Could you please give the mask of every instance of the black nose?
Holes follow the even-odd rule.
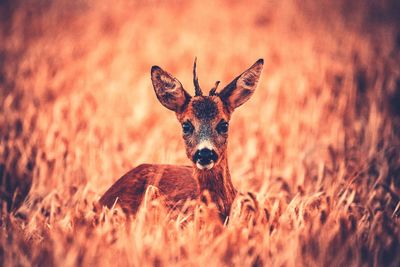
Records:
[[[193,160],[196,164],[198,162],[202,165],[207,165],[211,163],[211,161],[217,161],[218,157],[215,151],[206,148],[202,148],[204,149],[197,150],[193,158]]]

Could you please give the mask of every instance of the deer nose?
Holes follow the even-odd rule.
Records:
[[[198,163],[204,166],[216,161],[217,161],[218,157],[215,151],[207,148],[202,148],[204,149],[197,150],[193,158],[194,163]]]

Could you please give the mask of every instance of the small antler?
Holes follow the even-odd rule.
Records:
[[[196,69],[197,57],[195,57],[193,69],[193,79],[195,90],[195,96],[202,96],[203,94],[199,84],[196,72]]]
[[[216,91],[218,87],[218,86],[220,83],[220,81],[216,81],[214,86],[209,92],[209,96],[211,96],[216,95]]]

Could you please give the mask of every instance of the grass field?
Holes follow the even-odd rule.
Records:
[[[400,64],[400,4],[396,1],[230,1],[85,1],[12,1],[0,1],[0,258],[2,266],[357,266],[400,266]],[[135,218],[126,219],[119,208],[112,210],[101,209],[96,203],[105,190],[123,174],[140,163],[188,164],[179,125],[174,115],[158,102],[151,85],[150,72],[151,65],[160,65],[179,79],[192,94],[192,63],[197,55],[198,75],[203,88],[211,88],[217,79],[226,84],[261,57],[266,61],[258,88],[250,101],[236,111],[231,122],[228,152],[233,185],[241,192],[253,192],[257,197],[260,213],[247,222],[233,219],[224,227],[212,216],[197,212],[190,221],[182,214],[176,218],[163,209],[160,201],[149,197]]]

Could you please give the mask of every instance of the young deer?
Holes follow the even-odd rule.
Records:
[[[187,157],[192,161],[192,166],[161,165],[151,164],[142,164],[128,172],[106,191],[99,201],[101,205],[112,207],[116,201],[126,213],[132,214],[136,212],[143,198],[144,193],[149,185],[157,187],[160,193],[165,196],[168,206],[177,207],[188,199],[198,199],[207,190],[211,200],[218,209],[220,216],[223,220],[229,215],[232,203],[237,193],[232,183],[228,166],[227,151],[228,126],[233,111],[249,99],[255,90],[263,67],[263,59],[259,59],[256,63],[236,78],[219,92],[216,92],[219,80],[210,91],[208,96],[203,96],[196,74],[196,60],[193,69],[195,93],[194,97],[190,96],[179,81],[171,75],[157,66],[151,67],[151,79],[158,100],[167,108],[175,112],[178,120],[182,126],[183,136],[185,143]]]

